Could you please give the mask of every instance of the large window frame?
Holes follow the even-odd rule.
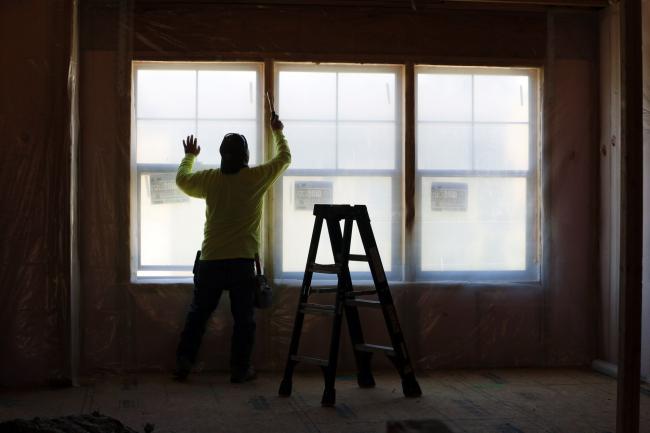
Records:
[[[541,153],[540,139],[541,87],[539,83],[540,70],[535,68],[416,65],[414,69],[414,130],[417,130],[418,118],[417,110],[418,104],[418,73],[437,73],[479,75],[515,75],[528,77],[529,113],[528,120],[528,170],[489,170],[423,169],[418,166],[418,147],[416,141],[414,159],[415,171],[414,175],[415,193],[415,223],[413,239],[418,240],[410,246],[415,263],[415,281],[458,281],[481,282],[497,281],[520,282],[532,282],[540,280],[541,238],[540,234],[541,224],[541,194],[539,182],[539,164]],[[419,246],[423,242],[421,213],[422,181],[424,177],[464,178],[526,178],[526,257],[524,270],[426,271],[422,269],[422,259]],[[486,124],[513,123],[514,122],[482,122]],[[472,125],[480,124],[472,118]],[[472,97],[472,111],[474,102]]]
[[[273,152],[271,138],[265,129],[267,123],[264,116],[269,114],[265,95],[268,90],[279,107],[279,81],[281,71],[391,72],[395,74],[395,163],[393,169],[323,169],[289,168],[284,175],[312,178],[333,177],[390,177],[392,201],[390,272],[386,276],[392,281],[440,282],[445,281],[481,283],[493,281],[522,282],[539,282],[541,274],[542,225],[541,216],[542,203],[540,162],[541,158],[541,71],[539,67],[443,66],[423,64],[357,64],[296,62],[167,62],[133,61],[132,66],[131,155],[131,271],[132,281],[162,280],[187,280],[191,275],[191,266],[170,266],[142,265],[140,258],[141,231],[140,198],[142,175],[152,173],[176,173],[178,163],[160,164],[138,164],[136,159],[137,143],[137,72],[144,69],[165,70],[211,70],[248,70],[257,72],[257,143],[255,164],[265,162],[265,152]],[[418,73],[426,71],[507,75],[527,75],[529,79],[529,170],[492,170],[486,171],[464,170],[431,170],[418,167],[417,135],[418,121]],[[422,233],[421,209],[422,181],[423,177],[510,177],[526,177],[526,270],[517,271],[437,271],[423,270],[420,249]],[[273,201],[266,207],[263,219],[271,223],[262,227],[262,233],[272,229],[273,244],[263,253],[265,257],[276,256],[271,274],[277,280],[301,280],[304,271],[282,272],[283,208],[283,179],[279,178],[273,190]],[[405,218],[410,206],[414,213],[414,225],[407,227]],[[370,279],[370,272],[352,272],[353,278],[363,280]],[[415,194],[412,201],[406,196],[405,185],[413,184]],[[314,275],[316,279],[331,280],[331,276]],[[319,249],[330,249],[329,245],[320,244]],[[161,275],[144,275],[148,270]],[[203,164],[202,168],[211,168],[215,165]],[[200,119],[196,111],[195,126]],[[409,85],[413,96],[409,97]],[[306,236],[305,245],[310,242]]]
[[[144,70],[187,70],[196,72],[196,78],[195,103],[197,107],[194,118],[195,136],[198,129],[198,122],[202,120],[224,120],[213,118],[200,118],[198,111],[199,100],[198,83],[198,71],[252,71],[256,73],[257,81],[256,95],[258,103],[255,111],[257,123],[255,155],[257,160],[250,163],[256,163],[262,160],[264,156],[264,115],[263,104],[264,78],[263,63],[259,62],[174,62],[132,61],[131,133],[131,281],[139,281],[169,279],[181,279],[190,278],[192,274],[192,265],[143,265],[141,259],[141,247],[142,239],[140,206],[143,175],[152,174],[175,174],[182,157],[181,142],[178,143],[179,151],[178,161],[174,163],[137,163],[137,123],[140,118],[137,111],[138,105],[137,97],[138,93],[138,85],[137,72]],[[200,169],[218,168],[217,164],[210,164],[202,163]],[[218,136],[212,138],[218,141]],[[202,222],[196,222],[202,226]],[[197,250],[201,248],[198,244]]]
[[[283,212],[283,177],[312,177],[318,179],[324,177],[390,177],[391,181],[392,206],[391,237],[391,256],[390,271],[386,271],[387,279],[397,281],[403,279],[403,256],[402,252],[403,226],[402,208],[403,198],[403,150],[404,144],[403,97],[403,81],[404,69],[403,65],[375,64],[348,64],[328,63],[324,64],[277,62],[274,66],[273,74],[276,103],[277,108],[280,102],[279,97],[280,73],[286,71],[313,72],[336,72],[391,73],[395,74],[395,161],[393,169],[327,169],[289,168],[278,181],[274,187],[275,201],[273,212],[275,217],[273,226],[275,243],[272,251],[276,256],[274,274],[276,279],[298,280],[302,279],[304,270],[297,272],[286,272],[282,270],[283,222],[281,216]],[[353,279],[370,280],[371,275],[369,271],[350,272]],[[333,276],[314,274],[313,280],[331,280]],[[319,249],[331,250],[331,245],[320,242]],[[309,244],[311,236],[305,236],[305,246]],[[283,117],[280,111],[281,118],[288,122],[292,120]],[[335,122],[346,122],[337,118]],[[324,225],[323,231],[328,231]],[[353,232],[358,229],[353,226]]]

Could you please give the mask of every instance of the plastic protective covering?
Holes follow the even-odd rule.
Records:
[[[5,243],[34,236],[28,251],[4,257],[2,278],[21,290],[3,291],[4,351],[12,360],[37,359],[65,372],[77,352],[82,372],[172,369],[175,349],[192,293],[191,266],[202,237],[204,203],[178,192],[173,177],[183,154],[180,140],[193,133],[202,149],[196,169],[219,166],[219,140],[229,131],[247,136],[251,165],[265,162],[274,152],[267,128],[267,90],[283,120],[294,162],[266,198],[262,257],[276,288],[273,308],[258,312],[254,364],[261,370],[284,368],[313,221],[313,203],[366,203],[412,361],[416,368],[580,364],[591,355],[589,305],[595,251],[596,134],[588,107],[597,107],[594,89],[597,41],[592,13],[558,14],[550,30],[547,12],[480,11],[433,8],[413,11],[407,2],[387,2],[309,6],[288,2],[228,2],[103,0],[79,4],[79,164],[63,156],[71,140],[40,148],[36,158],[18,164],[19,192],[10,197],[15,209],[40,204],[33,220],[12,220]],[[197,369],[220,370],[228,367],[232,322],[226,293],[206,329]],[[326,355],[332,322],[325,315],[306,318],[299,352],[316,356]],[[366,342],[389,344],[380,311],[362,311]],[[341,341],[341,370],[355,368],[349,337]],[[69,238],[79,254],[79,298],[75,295]],[[352,269],[358,289],[369,286],[367,265],[355,263]],[[29,143],[42,128],[26,125],[13,141]],[[322,235],[318,262],[333,261],[326,234]],[[54,67],[54,55],[44,54],[28,71]],[[555,246],[552,275],[540,267],[549,246]],[[62,280],[52,270],[53,257],[62,258]],[[548,50],[569,36],[578,46]],[[71,328],[80,330],[80,347],[68,341]],[[542,133],[544,115],[553,122],[546,139]],[[64,87],[69,64],[56,73]],[[79,307],[79,325],[68,310],[71,305]],[[332,303],[328,295],[316,295],[313,302]],[[74,101],[75,93],[55,95],[63,101]],[[78,184],[66,190],[72,174],[78,174]],[[68,221],[71,205],[80,227]],[[352,252],[362,252],[355,233]],[[497,28],[488,44],[483,32]],[[388,360],[377,358],[377,366],[389,367]]]
[[[2,247],[0,268],[0,384],[39,383],[69,384],[71,364],[70,320],[71,288],[70,270],[71,149],[74,144],[77,119],[73,111],[77,88],[76,58],[72,47],[74,6],[72,1],[50,1],[1,2],[0,7],[0,63],[4,66],[0,85],[0,130],[3,136],[0,178],[3,184],[0,194],[0,236]]]

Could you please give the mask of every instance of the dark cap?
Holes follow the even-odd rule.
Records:
[[[222,172],[226,174],[233,174],[238,172],[242,168],[248,166],[249,156],[249,151],[246,138],[243,135],[235,133],[227,133],[224,137],[220,147],[220,153],[222,158],[221,165]]]

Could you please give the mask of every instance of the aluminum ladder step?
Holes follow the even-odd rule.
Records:
[[[363,296],[376,294],[378,292],[377,291],[373,289],[371,290],[360,290],[348,292],[345,294],[349,297]]]
[[[366,352],[382,352],[390,356],[395,356],[395,352],[394,347],[371,344],[355,344],[355,350]]]
[[[350,261],[361,261],[368,262],[369,260],[367,256],[365,255],[353,254],[349,254],[348,259]]]
[[[331,287],[311,287],[310,290],[311,293],[318,294],[337,293],[338,288],[335,286]]]
[[[345,302],[346,305],[351,306],[365,307],[374,308],[382,308],[380,301],[373,300],[357,299],[347,299]]]
[[[300,312],[305,313],[319,314],[334,315],[336,312],[336,306],[332,305],[328,305],[308,303],[300,303]]]
[[[334,274],[339,274],[341,270],[341,266],[338,264],[325,265],[321,264],[313,263],[308,267],[310,271],[315,273]]]
[[[307,356],[297,355],[292,355],[291,360],[299,362],[303,362],[318,365],[325,367],[329,365],[329,361],[325,359]]]

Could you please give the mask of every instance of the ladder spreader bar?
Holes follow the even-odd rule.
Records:
[[[314,263],[312,264],[311,264],[310,268],[312,272],[329,274],[339,274],[340,272],[341,266],[337,264],[330,265],[326,265]]]
[[[351,261],[363,261],[367,262],[368,261],[368,257],[365,255],[350,254],[347,258]]]
[[[323,359],[319,358],[299,355],[292,355],[291,358],[293,361],[310,363],[322,366],[326,366],[329,364],[328,360]]]
[[[345,301],[346,305],[353,306],[365,307],[374,308],[382,308],[380,301],[371,300],[359,299],[348,299]]]
[[[379,345],[371,344],[358,344],[354,346],[357,351],[372,352],[383,352],[389,355],[395,355],[395,351],[393,347]]]

